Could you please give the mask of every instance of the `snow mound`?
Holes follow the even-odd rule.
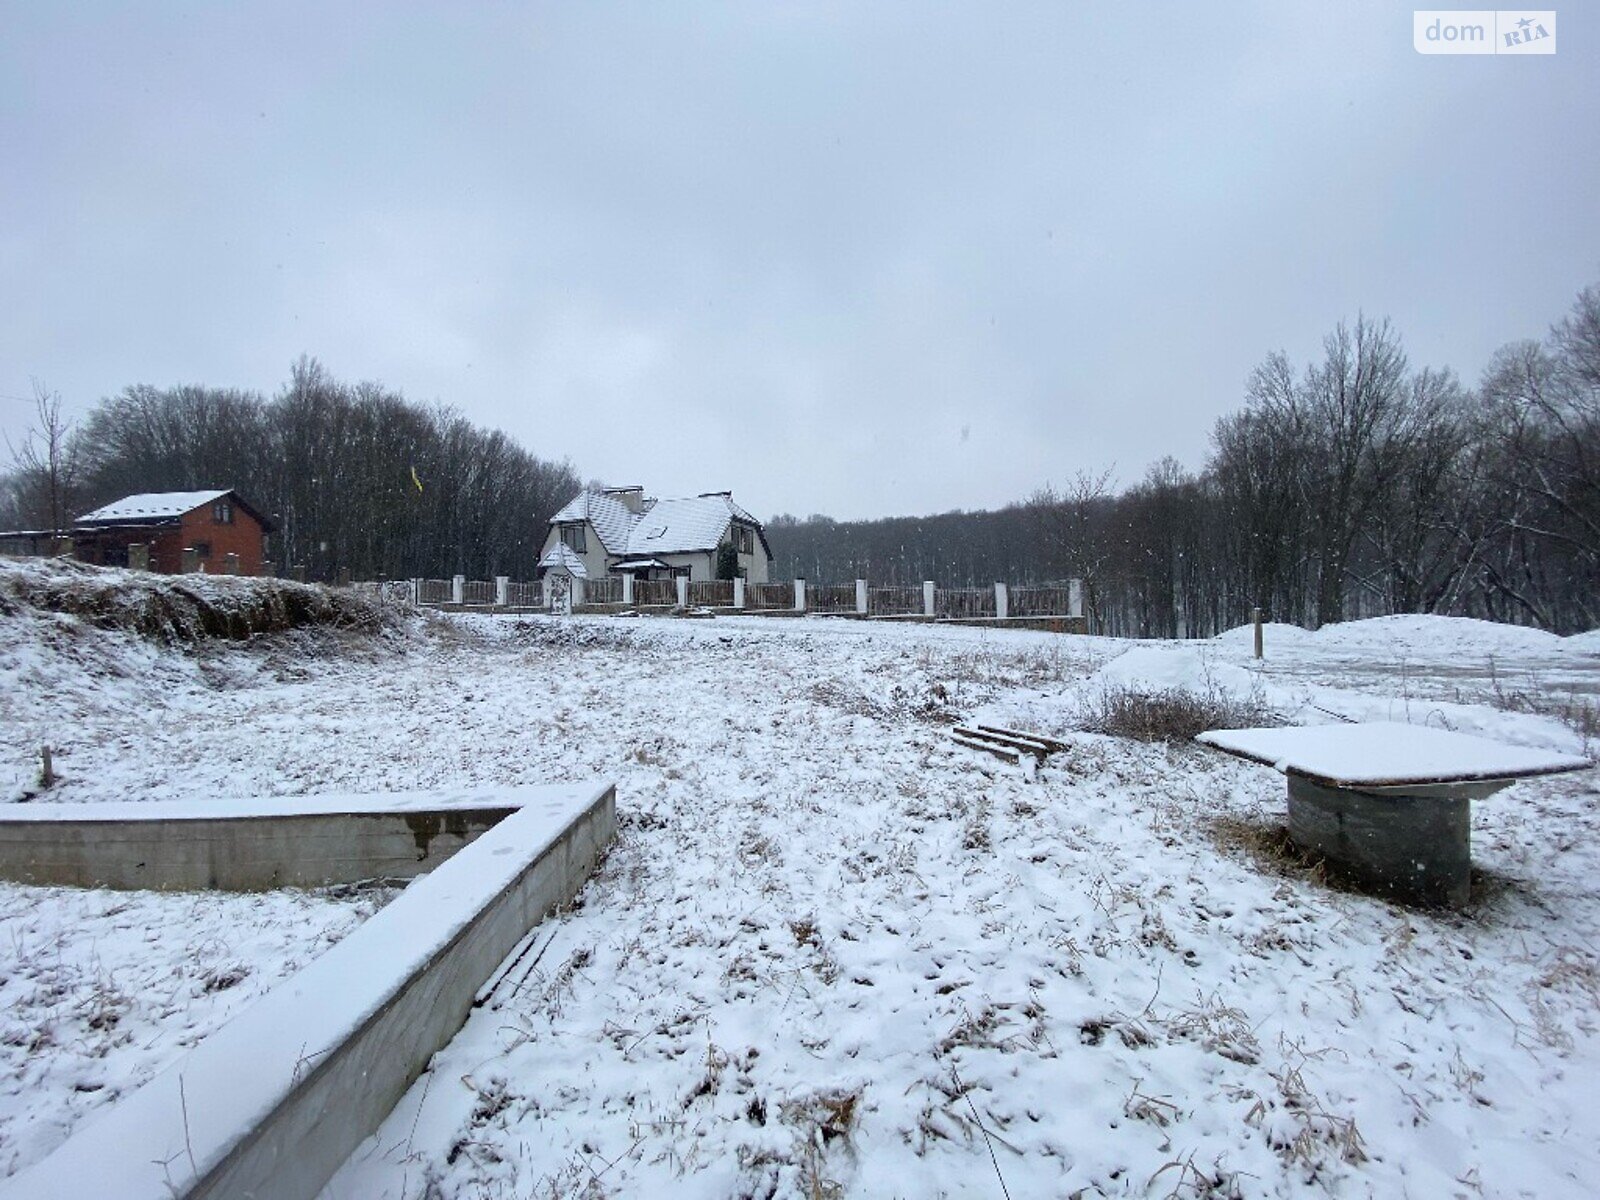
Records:
[[[1223,692],[1235,695],[1248,695],[1257,688],[1257,679],[1248,669],[1217,661],[1205,643],[1177,643],[1136,647],[1108,663],[1097,672],[1092,681],[1107,687],[1146,692],[1178,690],[1202,693]]]
[[[1600,654],[1600,628],[1582,633],[1572,635],[1562,639],[1564,648],[1582,653],[1593,654]]]
[[[1276,622],[1263,622],[1264,643],[1268,647],[1298,646],[1306,644],[1315,636],[1312,632],[1295,625]],[[1216,635],[1213,641],[1220,644],[1231,646],[1253,647],[1254,628],[1253,624],[1245,624]]]
[[[1312,635],[1320,649],[1446,656],[1466,654],[1504,656],[1559,651],[1566,639],[1539,629],[1463,617],[1405,614],[1326,625]]]

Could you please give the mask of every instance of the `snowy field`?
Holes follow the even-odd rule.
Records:
[[[1110,688],[1183,686],[1267,706],[1289,721],[1405,719],[1562,751],[1586,750],[1581,717],[1600,684],[1600,644],[1466,622],[1403,617],[1308,633],[1271,627],[1265,665],[1250,661],[1248,630],[1209,643],[1154,645],[1025,633],[803,619],[428,619],[387,640],[289,635],[183,652],[43,614],[0,616],[0,790],[26,792],[41,741],[59,747],[57,800],[161,799],[615,778],[622,831],[608,860],[572,909],[541,927],[539,970],[498,1008],[482,1008],[327,1189],[326,1197],[731,1196],[1584,1196],[1600,1181],[1600,850],[1600,785],[1591,773],[1526,782],[1474,808],[1475,902],[1462,915],[1409,911],[1336,888],[1280,853],[1283,778],[1197,747],[1079,733],[1079,714]],[[248,987],[205,991],[205,971],[234,960],[264,985],[350,916],[294,899],[187,898],[187,914],[111,895],[8,888],[0,912],[29,932],[0,940],[0,973],[15,985],[53,930],[86,924],[120,963],[180,974],[209,1006]],[[76,1079],[135,1078],[134,1053],[185,1035],[142,1025],[131,1043],[84,1055],[84,1033],[29,1045],[35,1010],[10,1006],[5,1060],[39,1104],[74,1113]],[[949,743],[951,721],[988,718],[1070,741],[1036,776]],[[217,956],[177,938],[141,956],[148,921],[201,929],[213,920],[229,950]],[[227,904],[281,905],[300,939],[244,935]],[[56,1008],[87,1011],[97,972],[75,967]]]

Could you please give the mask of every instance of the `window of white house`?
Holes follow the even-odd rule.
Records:
[[[575,553],[581,555],[586,553],[585,531],[582,525],[570,525],[562,527],[561,536],[563,543]]]
[[[234,517],[233,508],[229,500],[219,500],[213,504],[213,521],[217,524],[232,524]]]
[[[754,552],[754,540],[753,531],[749,527],[736,527],[736,548],[739,553],[750,554]]]

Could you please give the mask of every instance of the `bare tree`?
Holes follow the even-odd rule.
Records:
[[[13,462],[13,482],[22,519],[30,524],[46,527],[53,532],[65,531],[74,514],[80,461],[72,434],[72,423],[63,416],[61,398],[38,380],[33,380],[33,395],[35,410],[34,422],[19,444],[7,443]]]

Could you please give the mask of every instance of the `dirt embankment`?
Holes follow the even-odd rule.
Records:
[[[366,593],[281,580],[199,575],[170,576],[91,566],[66,560],[0,559],[0,618],[28,613],[66,613],[94,627],[126,631],[161,642],[192,643],[211,638],[239,641],[263,634],[310,628],[339,629],[381,633],[399,628],[399,611]]]

